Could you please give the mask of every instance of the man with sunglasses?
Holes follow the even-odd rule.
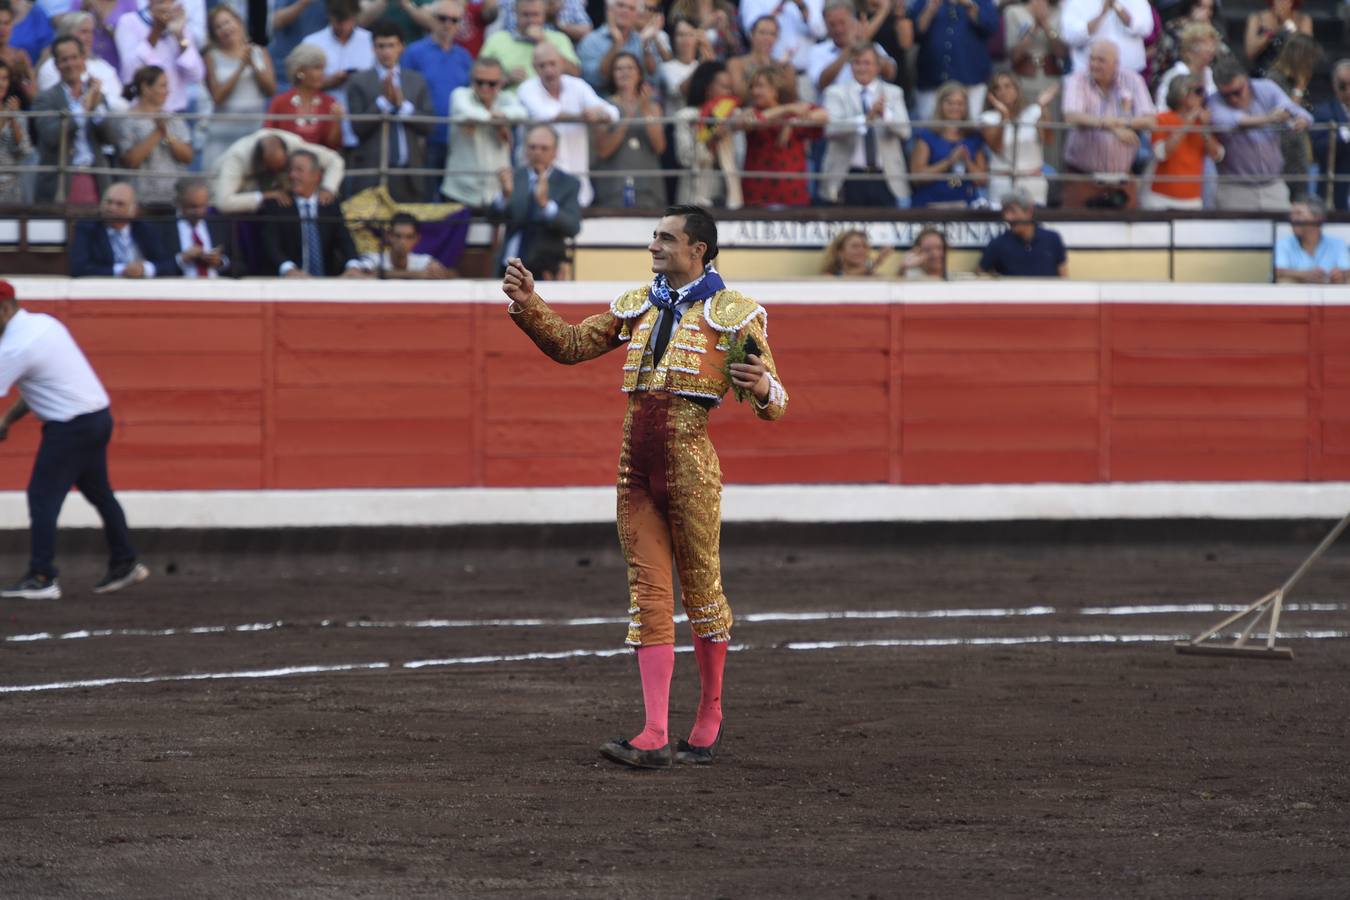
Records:
[[[1282,177],[1284,163],[1280,135],[1286,129],[1304,133],[1312,122],[1312,116],[1287,96],[1276,84],[1265,78],[1250,79],[1242,64],[1230,56],[1215,64],[1214,76],[1218,91],[1209,97],[1207,104],[1225,154],[1217,166],[1219,177],[1216,206],[1219,210],[1288,212],[1290,205],[1288,186]]]
[[[1323,126],[1312,133],[1313,160],[1326,172],[1329,168],[1329,157],[1332,142],[1335,142],[1334,176],[1343,180],[1335,182],[1332,194],[1336,210],[1344,211],[1350,208],[1350,57],[1337,62],[1332,69],[1331,78],[1334,94],[1333,98],[1319,105],[1314,112],[1315,122]]]
[[[457,89],[468,85],[473,61],[468,51],[456,43],[456,36],[466,15],[461,0],[438,0],[429,7],[435,25],[429,35],[411,44],[403,54],[402,65],[407,69],[421,74],[428,86],[435,116],[446,117],[450,114],[451,96]],[[435,124],[427,139],[426,163],[429,168],[444,170],[447,161],[449,133],[446,123]],[[429,200],[435,200],[433,180]]]
[[[450,114],[455,123],[450,128],[451,138],[445,176],[440,185],[440,192],[446,199],[475,207],[489,207],[498,193],[497,181],[492,174],[511,167],[511,146],[512,126],[527,119],[529,115],[514,94],[504,91],[505,74],[500,62],[484,56],[475,62],[471,71],[470,86],[456,89],[450,99]]]

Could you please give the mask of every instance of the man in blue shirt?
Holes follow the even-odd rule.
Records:
[[[632,53],[639,61],[645,76],[650,69],[644,60],[644,49],[641,34],[639,30],[637,0],[607,0],[608,21],[605,27],[596,29],[585,36],[577,45],[577,54],[580,60],[581,76],[597,91],[608,93],[606,86],[610,66],[615,56],[622,52]]]
[[[989,276],[1050,278],[1067,276],[1067,255],[1062,239],[1057,232],[1039,227],[1034,221],[1034,203],[1024,191],[1013,191],[1001,199],[1003,218],[1008,227],[1007,231],[992,240],[983,252],[977,268],[979,274]]]
[[[910,116],[916,120],[931,120],[935,109],[937,89],[948,81],[956,81],[967,86],[969,109],[975,117],[983,107],[985,85],[991,74],[991,62],[986,43],[999,26],[999,13],[994,0],[909,0],[907,13],[913,21],[919,49],[917,72],[917,100]]]
[[[439,117],[447,117],[450,112],[450,97],[455,89],[468,85],[473,61],[468,51],[454,42],[464,15],[462,0],[440,0],[430,8],[434,26],[430,35],[411,44],[403,54],[401,64],[404,68],[420,73],[427,83],[434,112]],[[434,126],[427,140],[426,167],[444,171],[448,153],[448,126],[442,123]],[[435,201],[440,178],[433,178],[426,200]]]
[[[1320,200],[1310,197],[1292,204],[1290,218],[1293,234],[1282,238],[1275,246],[1275,276],[1277,281],[1314,284],[1344,284],[1350,272],[1350,252],[1345,241],[1323,234],[1324,207]]]

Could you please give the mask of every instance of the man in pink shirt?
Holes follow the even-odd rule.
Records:
[[[150,0],[149,6],[135,13],[124,14],[116,21],[115,38],[120,58],[120,70],[123,83],[131,83],[133,74],[143,66],[155,65],[164,69],[169,85],[169,94],[164,108],[172,112],[182,112],[189,104],[189,86],[200,83],[205,75],[203,61],[187,30],[187,13],[173,0]]]
[[[1066,139],[1064,149],[1064,170],[1070,177],[1063,186],[1063,207],[1134,207],[1137,185],[1131,178],[1131,169],[1140,145],[1138,130],[1152,128],[1155,123],[1155,110],[1144,80],[1136,72],[1121,69],[1119,48],[1111,40],[1103,39],[1092,43],[1087,71],[1076,71],[1065,78],[1063,113],[1066,124],[1073,126]]]

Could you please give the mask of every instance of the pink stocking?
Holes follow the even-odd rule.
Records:
[[[646,722],[643,731],[630,741],[631,745],[642,750],[653,750],[663,748],[669,743],[668,730],[669,695],[674,665],[674,644],[639,647],[636,651],[642,683]]]
[[[714,641],[694,636],[694,650],[700,674],[700,700],[694,725],[687,742],[695,747],[709,747],[717,740],[722,720],[721,700],[724,668],[728,646],[727,641]]]

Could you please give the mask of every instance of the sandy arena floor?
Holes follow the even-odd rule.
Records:
[[[657,772],[623,771],[597,756],[599,742],[641,728],[636,662],[621,649],[625,578],[610,529],[327,540],[299,536],[147,538],[155,579],[123,595],[101,600],[88,593],[101,561],[89,551],[66,556],[62,602],[0,604],[0,896],[17,898],[456,897],[1350,897],[1350,549],[1335,548],[1298,591],[1280,626],[1298,657],[1291,663],[1176,656],[1170,641],[1196,633],[1282,582],[1321,536],[1325,523],[1280,536],[1162,539],[1041,529],[811,532],[765,528],[729,532],[724,577],[739,621],[728,666],[726,740],[715,767]],[[678,737],[689,727],[698,685],[692,656],[678,656],[671,726]],[[11,535],[4,572],[19,573],[24,559]]]

